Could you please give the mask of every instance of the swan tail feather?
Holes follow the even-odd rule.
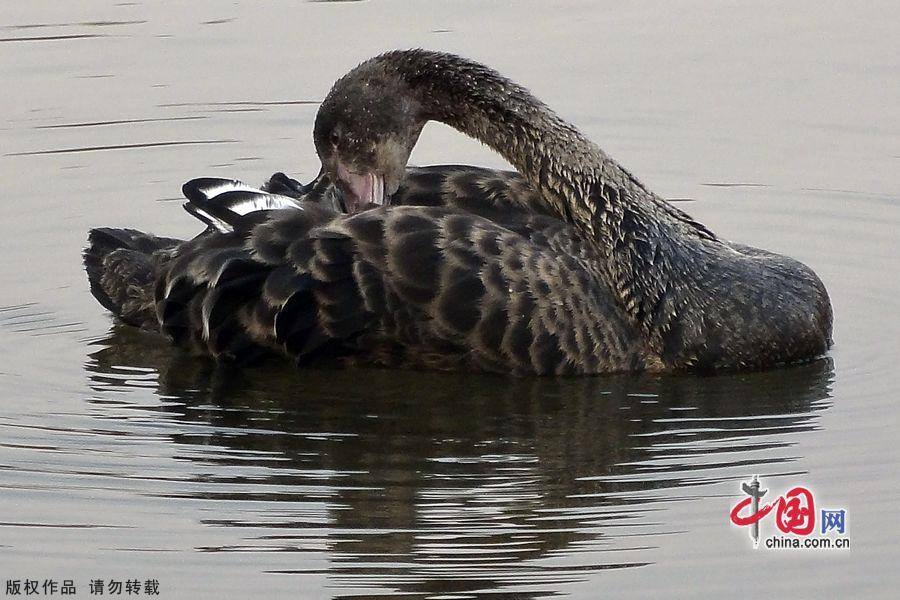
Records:
[[[89,231],[88,244],[83,253],[83,259],[92,295],[106,308],[126,323],[146,329],[156,330],[159,326],[154,309],[153,292],[155,275],[161,263],[167,260],[170,252],[181,240],[159,237],[130,229],[96,228]]]

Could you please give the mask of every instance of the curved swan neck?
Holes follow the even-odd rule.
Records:
[[[692,264],[706,242],[721,244],[713,233],[648,190],[640,181],[525,89],[487,67],[453,55],[421,50],[388,52],[359,66],[365,76],[382,77],[400,84],[392,91],[409,102],[419,131],[427,120],[438,120],[490,146],[510,162],[541,194],[544,201],[564,220],[573,224],[594,246],[601,261],[593,267],[618,298],[626,312],[645,330],[665,331],[663,317],[677,313],[698,294],[683,292],[676,284],[685,284],[684,289],[693,289],[691,281],[699,282],[703,274],[684,269],[684,264]],[[667,297],[675,307],[666,313],[660,308]]]
[[[533,185],[540,190],[559,215],[589,233],[591,237],[603,236],[603,212],[619,213],[628,199],[654,196],[645,186],[569,123],[563,120],[527,90],[485,66],[453,55],[421,50],[388,52],[374,59],[386,70],[400,77],[420,104],[423,120],[437,120],[485,143],[505,158]]]

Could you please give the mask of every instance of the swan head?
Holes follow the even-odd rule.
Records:
[[[361,65],[336,82],[319,109],[314,128],[314,142],[324,169],[342,192],[347,212],[352,213],[389,204],[391,195],[397,191],[404,176],[408,159],[426,121],[422,116],[422,111],[404,81],[375,62],[370,61]]]

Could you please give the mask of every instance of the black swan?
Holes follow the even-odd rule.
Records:
[[[832,312],[827,292],[813,270],[792,259],[722,239],[647,189],[642,183],[523,88],[481,64],[438,51],[391,51],[362,63],[338,81],[323,102],[315,122],[314,141],[324,168],[318,180],[305,187],[279,174],[263,192],[233,181],[202,179],[186,183],[187,209],[209,225],[208,231],[185,243],[130,230],[92,229],[84,258],[94,296],[127,323],[163,332],[176,343],[221,361],[244,363],[272,353],[290,356],[302,365],[315,362],[557,375],[636,371],[755,369],[812,359],[831,345]],[[517,168],[517,174],[462,166],[407,168],[407,160],[426,121],[441,121],[493,148]]]

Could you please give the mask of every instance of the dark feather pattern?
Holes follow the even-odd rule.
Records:
[[[214,229],[182,244],[128,230],[93,230],[85,260],[93,292],[101,303],[127,321],[164,332],[177,344],[221,361],[245,363],[271,353],[287,355],[300,364],[319,362],[547,375],[589,374],[642,370],[658,371],[757,368],[812,358],[830,345],[831,307],[823,284],[808,267],[789,258],[725,241],[648,190],[643,184],[522,88],[482,65],[441,53],[406,50],[371,59],[340,80],[323,103],[316,123],[315,140],[326,169],[308,186],[277,173],[260,191],[233,180],[199,179],[185,185],[189,211]],[[334,151],[355,160],[378,155],[367,143],[383,144],[389,158],[401,158],[428,119],[438,119],[493,146],[517,168],[519,173],[455,166],[408,168],[388,207],[346,215],[335,211],[344,205],[333,180]],[[365,130],[344,147],[331,146],[330,128],[357,124]]]
[[[153,307],[153,284],[160,267],[167,262],[180,240],[154,236],[130,229],[97,228],[89,231],[88,244],[83,256],[92,294],[106,308],[115,313],[126,323],[146,329],[158,328]]]

